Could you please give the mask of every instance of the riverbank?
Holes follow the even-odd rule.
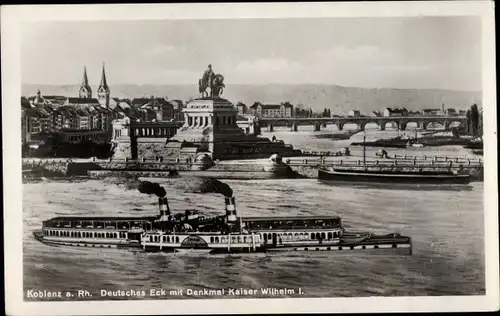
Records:
[[[390,139],[379,139],[374,141],[360,142],[352,142],[351,145],[356,146],[384,147],[391,148],[405,148],[410,146],[410,144],[418,143],[422,146],[448,146],[453,145],[466,146],[472,143],[470,139],[463,138],[456,136],[425,136],[420,138],[415,139],[398,137]]]

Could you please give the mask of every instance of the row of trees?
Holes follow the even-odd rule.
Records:
[[[294,117],[313,117],[313,113],[314,114],[311,108],[307,109],[304,108],[303,105],[299,105],[294,108]]]
[[[326,108],[325,108],[322,114],[322,117],[331,117],[331,110]]]
[[[481,136],[483,133],[482,118],[477,105],[475,104],[474,103],[466,113],[467,122],[466,123],[466,132],[470,135],[477,136]]]

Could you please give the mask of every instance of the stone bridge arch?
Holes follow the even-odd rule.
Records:
[[[454,123],[459,123],[455,125],[458,127],[463,126],[465,125],[463,120],[454,119],[450,119],[446,121],[444,127],[445,125],[446,130],[450,129],[451,127]]]
[[[293,123],[289,120],[287,119],[279,119],[275,120],[271,120],[267,121],[265,120],[263,121],[267,124],[268,130],[268,132],[272,132],[274,131],[274,127],[278,125],[280,123],[285,123],[285,126],[288,127],[293,127]],[[262,122],[258,123],[261,124]]]
[[[301,120],[297,120],[290,123],[292,123],[291,128],[291,130],[297,132],[298,130],[298,126],[305,123],[309,123],[315,127],[314,131],[319,131],[320,126],[321,122],[318,121],[313,119],[305,119]]]
[[[375,118],[371,119],[371,118],[359,122],[358,125],[360,130],[365,130],[367,124],[373,123],[377,125],[380,130],[385,130],[385,123],[382,121],[378,120]]]
[[[356,124],[358,127],[358,129],[361,129],[361,125],[360,121],[355,119],[356,118],[351,118],[353,119],[349,119],[339,120],[337,124],[338,130],[341,131],[343,130],[345,124]]]

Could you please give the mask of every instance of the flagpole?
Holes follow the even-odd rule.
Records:
[[[366,141],[366,130],[364,131],[363,142],[363,166],[366,166],[366,143],[365,145]]]

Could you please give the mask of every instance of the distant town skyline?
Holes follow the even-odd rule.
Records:
[[[418,17],[392,18],[258,19],[210,20],[169,20],[90,22],[38,22],[24,25],[21,52],[22,82],[32,84],[65,85],[79,84],[82,80],[83,68],[87,68],[90,85],[95,86],[100,82],[101,70],[104,62],[109,85],[136,84],[172,85],[177,84],[196,84],[209,63],[216,72],[225,76],[226,84],[322,84],[371,88],[443,89],[473,91],[481,91],[481,20],[476,17]]]

